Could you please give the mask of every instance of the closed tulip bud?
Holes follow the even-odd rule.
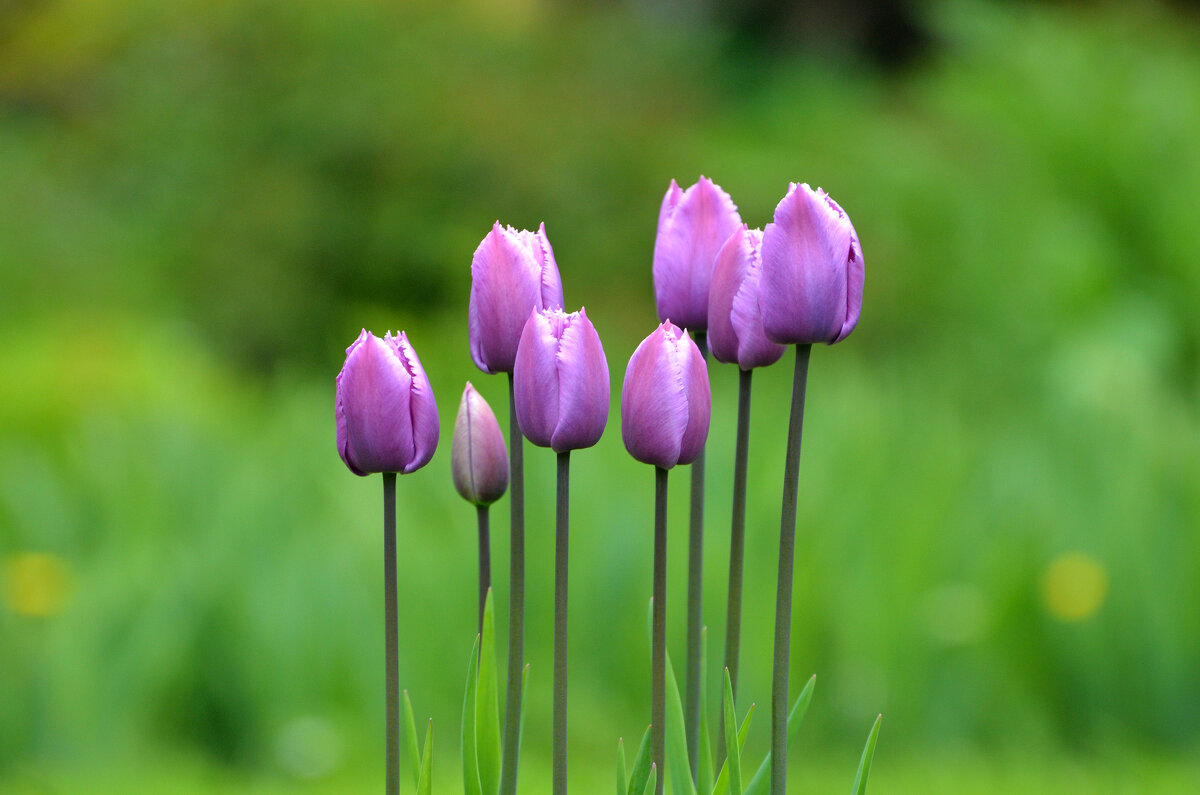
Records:
[[[560,453],[592,446],[600,439],[607,422],[610,391],[608,366],[598,334],[583,309],[569,314],[558,308],[531,312],[523,332],[514,369],[514,403],[521,432],[532,442]]]
[[[629,361],[623,386],[621,411],[623,440],[630,454],[639,461],[667,469],[679,464],[692,463],[702,452],[708,434],[711,406],[711,395],[706,365],[697,347],[688,334],[667,320],[640,344]]]
[[[763,329],[759,301],[762,231],[743,226],[731,235],[717,256],[709,299],[708,344],[713,355],[718,361],[738,364],[742,371],[771,364],[782,356],[786,347],[768,340]]]
[[[837,343],[850,334],[859,320],[864,283],[864,261],[858,237],[846,213],[822,190],[812,190],[808,184],[791,184],[788,193],[775,209],[774,222],[766,226],[761,247],[762,268],[760,303],[764,328],[768,338],[779,343]]]
[[[512,372],[523,328],[531,310],[563,306],[563,294],[559,272],[543,224],[536,233],[501,226],[497,223],[476,249],[471,265],[472,281],[469,303],[469,342],[474,363],[485,373]]]
[[[489,505],[499,499],[506,491],[509,480],[509,465],[506,446],[498,421],[488,403],[468,381],[465,387],[458,410],[452,443],[451,464],[454,486],[463,498],[476,505]]]
[[[347,351],[345,363],[336,380],[336,400],[337,442],[339,454],[350,470],[359,476],[381,472],[411,473],[428,463],[436,449],[439,433],[438,413],[431,387],[415,351],[404,333],[392,337],[390,332],[382,339],[364,330]]]
[[[661,206],[654,252],[653,275],[659,320],[672,318],[685,328],[702,332],[707,328],[709,292],[715,258],[727,238],[741,226],[741,220],[736,207],[727,193],[710,180],[702,176],[697,183],[682,191],[673,179]]]

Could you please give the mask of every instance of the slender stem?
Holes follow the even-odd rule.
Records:
[[[490,573],[490,554],[489,505],[477,505],[479,564],[479,593],[478,597],[479,617],[478,631],[482,633],[483,620],[488,590],[491,584]]]
[[[386,795],[399,795],[400,781],[399,763],[400,753],[400,715],[398,653],[398,621],[396,543],[396,473],[383,473],[384,501],[385,645],[386,649],[385,679],[386,715]]]
[[[797,345],[785,467],[781,522],[778,580],[774,645],[772,693],[771,795],[786,795],[788,686],[793,569],[799,466],[807,374],[811,347],[807,344]]]
[[[690,771],[694,783],[698,782],[700,712],[702,639],[701,634],[702,610],[705,471],[705,454],[703,450],[691,466],[690,518],[689,524],[688,593],[685,715],[685,729]],[[707,367],[707,351],[705,332],[695,332],[695,342]]]
[[[668,470],[656,466],[655,471],[655,526],[653,564],[652,647],[652,704],[651,727],[651,758],[659,771],[665,771],[665,695],[666,641],[665,634],[667,494]],[[658,775],[655,795],[662,795],[666,775]]]
[[[744,539],[748,458],[749,424],[751,397],[752,370],[739,370],[739,390],[733,487],[728,596],[724,665],[729,671],[733,695],[736,703],[738,679],[743,582]],[[725,755],[724,717],[722,713],[720,722],[721,730],[718,735],[719,749],[715,764],[719,766]]]
[[[553,763],[553,795],[567,795],[567,675],[568,598],[569,479],[569,461],[570,451],[559,453],[557,459],[556,542],[555,554],[554,676],[553,739],[552,747]]]
[[[523,438],[516,416],[513,377],[509,372],[510,441],[510,486],[511,492],[509,637],[504,737],[499,795],[515,795],[517,780],[519,755],[524,633],[524,571],[525,567],[524,534]]]

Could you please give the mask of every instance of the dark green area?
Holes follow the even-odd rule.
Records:
[[[819,678],[793,766],[795,787],[850,786],[861,741],[878,711],[886,715],[872,774],[872,791],[1065,791],[1073,787],[1165,792],[1197,771],[1170,761],[1200,743],[1200,230],[1200,19],[1156,2],[1064,5],[929,2],[917,8],[934,46],[902,70],[885,72],[850,53],[790,51],[667,12],[525,2],[440,5],[375,1],[31,0],[0,3],[0,703],[0,791],[197,791],[298,791],[288,777],[315,776],[314,793],[375,786],[384,761],[379,481],[351,476],[334,451],[333,378],[359,328],[406,328],[432,380],[442,413],[443,443],[431,466],[399,481],[401,676],[418,714],[439,724],[434,792],[455,791],[463,674],[476,620],[474,511],[450,488],[449,433],[466,378],[506,416],[506,385],[472,367],[465,339],[470,255],[494,220],[532,229],[545,220],[571,309],[585,303],[607,348],[616,398],[629,353],[655,323],[650,267],[658,205],[669,181],[710,176],[730,192],[750,225],[764,225],[791,180],[823,185],[855,219],[868,269],[862,323],[844,344],[813,350],[800,486],[792,683]],[[605,439],[572,457],[571,780],[611,788],[613,742],[640,738],[649,714],[649,660],[643,624],[650,583],[652,472],[624,454],[615,407]],[[759,702],[744,758],[765,754],[776,540],[790,371],[781,364],[755,375],[739,711]],[[528,448],[527,784],[549,779],[554,455]],[[710,703],[718,705],[737,373],[714,366],[705,603]],[[683,659],[687,477],[672,476],[669,642]],[[497,615],[506,615],[506,508],[493,516]],[[1103,601],[1079,621],[1055,613],[1086,602],[1089,564],[1103,573]]]

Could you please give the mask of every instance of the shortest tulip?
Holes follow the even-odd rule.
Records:
[[[600,339],[584,309],[569,314],[558,308],[532,311],[523,330],[514,368],[514,403],[521,432],[533,443],[560,453],[593,446],[601,437],[607,422],[610,392],[608,367]]]
[[[468,501],[479,506],[489,505],[499,499],[506,491],[509,479],[507,450],[499,424],[489,405],[468,381],[465,387],[457,414],[452,444],[451,465],[454,484],[459,494]]]
[[[415,351],[404,333],[392,337],[390,332],[382,339],[364,330],[347,351],[345,363],[336,380],[336,401],[337,445],[340,456],[351,471],[360,476],[382,472],[410,473],[425,465],[433,456],[439,437],[438,413],[430,384]]]
[[[706,366],[697,346],[687,334],[668,320],[664,322],[637,347],[628,364],[622,391],[622,436],[627,449],[635,459],[664,469],[693,462],[703,450],[708,433],[711,407],[711,395]]]
[[[762,231],[743,226],[731,235],[717,255],[709,297],[708,318],[708,344],[717,361],[737,364],[744,371],[774,363],[782,356],[785,347],[768,339],[764,332],[759,302]]]

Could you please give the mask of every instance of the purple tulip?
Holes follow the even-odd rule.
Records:
[[[709,289],[716,255],[729,236],[741,226],[741,220],[736,207],[727,193],[710,180],[703,176],[684,192],[673,179],[661,206],[654,252],[653,275],[659,320],[672,318],[686,329],[703,332],[707,328]]]
[[[697,346],[687,334],[669,321],[665,321],[640,344],[629,361],[623,386],[621,411],[623,440],[630,454],[637,460],[666,469],[676,465],[692,463],[702,452],[708,434],[711,405],[711,394],[706,366]]]
[[[846,213],[821,188],[815,191],[806,184],[791,184],[787,194],[775,209],[774,222],[766,226],[761,247],[762,270],[760,297],[763,324],[768,339],[784,344],[837,343],[850,334],[859,320],[864,282],[864,260],[857,235]]]
[[[584,309],[569,314],[560,309],[545,309],[531,313],[523,331],[514,369],[514,397],[517,419],[523,434],[535,444],[561,452],[593,446],[600,438],[607,423],[610,390],[608,366],[599,337]]]
[[[465,387],[458,410],[452,443],[451,464],[454,486],[463,498],[477,505],[488,505],[499,499],[506,491],[509,480],[509,465],[505,441],[496,417],[486,401],[468,381]]]
[[[772,342],[765,336],[759,304],[762,231],[743,226],[731,235],[717,256],[709,298],[708,343],[712,354],[718,361],[738,364],[743,371],[772,364],[782,356],[785,346]]]
[[[559,272],[543,224],[536,233],[502,226],[497,222],[475,251],[471,266],[472,282],[469,304],[469,339],[473,361],[484,373],[512,372],[523,328],[531,310],[563,306],[563,295]]]
[[[364,329],[347,351],[345,363],[336,380],[337,388],[336,398],[337,442],[339,453],[350,470],[360,476],[376,472],[396,472],[408,474],[425,465],[435,453],[439,434],[438,412],[430,384],[415,351],[403,331],[393,337],[389,331],[382,340]]]

